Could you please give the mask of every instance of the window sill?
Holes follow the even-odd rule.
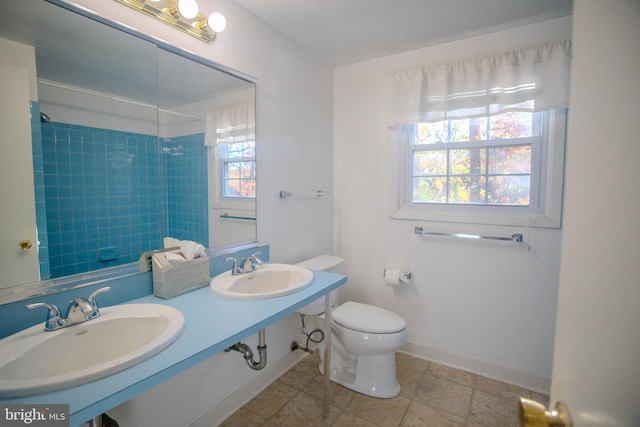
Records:
[[[419,209],[404,208],[396,209],[391,215],[391,219],[435,222],[446,223],[460,223],[505,226],[535,227],[538,228],[561,228],[561,222],[560,213],[553,215],[533,213],[528,210],[520,213],[516,212],[517,208],[508,208],[511,212],[499,212],[500,208],[482,212],[487,207],[471,207],[465,206],[461,208],[465,210],[464,214],[459,207],[443,206],[434,206],[426,209],[422,207]]]

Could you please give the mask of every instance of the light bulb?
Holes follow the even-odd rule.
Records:
[[[207,20],[207,24],[214,32],[218,33],[223,31],[226,27],[226,19],[221,13],[217,12],[212,12],[209,16]]]
[[[192,19],[196,17],[198,13],[198,6],[196,0],[178,0],[178,10],[180,14],[187,19]]]

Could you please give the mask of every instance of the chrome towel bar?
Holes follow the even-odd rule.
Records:
[[[219,217],[222,219],[231,219],[246,220],[250,220],[255,221],[256,219],[255,217],[251,217],[235,216],[227,214],[221,214]]]
[[[475,239],[499,240],[502,241],[511,241],[515,243],[523,242],[523,235],[515,233],[508,237],[489,236],[470,234],[454,233],[431,232],[423,230],[423,227],[414,227],[414,233],[420,235],[429,235],[442,236]]]

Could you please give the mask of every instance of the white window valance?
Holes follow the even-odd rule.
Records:
[[[205,145],[210,146],[251,141],[255,141],[255,103],[246,104],[224,107],[207,113],[205,121]]]
[[[511,111],[539,111],[568,107],[571,48],[571,41],[564,41],[533,48],[516,50],[483,57],[395,73],[390,76],[388,113],[389,125],[394,126],[418,122],[431,122],[447,119],[466,118]]]

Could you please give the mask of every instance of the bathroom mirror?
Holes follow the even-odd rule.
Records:
[[[0,20],[0,72],[4,81],[18,89],[4,100],[0,128],[10,129],[0,136],[3,150],[11,153],[27,146],[33,154],[33,169],[18,161],[17,172],[8,169],[11,165],[2,164],[2,204],[13,208],[0,218],[0,275],[0,304],[15,300],[24,288],[30,296],[49,291],[48,286],[90,280],[94,271],[111,277],[134,272],[141,252],[161,248],[164,236],[197,241],[212,249],[256,241],[255,182],[255,84],[254,79],[95,17],[85,16],[57,1],[27,0],[5,0]],[[31,114],[25,133],[14,133],[15,128],[26,125],[5,112],[20,110],[12,100],[19,98]],[[22,92],[10,77],[20,81],[23,73],[27,84]],[[244,123],[225,118],[242,110]],[[23,209],[16,193],[32,205]],[[224,126],[234,126],[232,134],[220,133]],[[28,267],[15,268],[25,260]]]

